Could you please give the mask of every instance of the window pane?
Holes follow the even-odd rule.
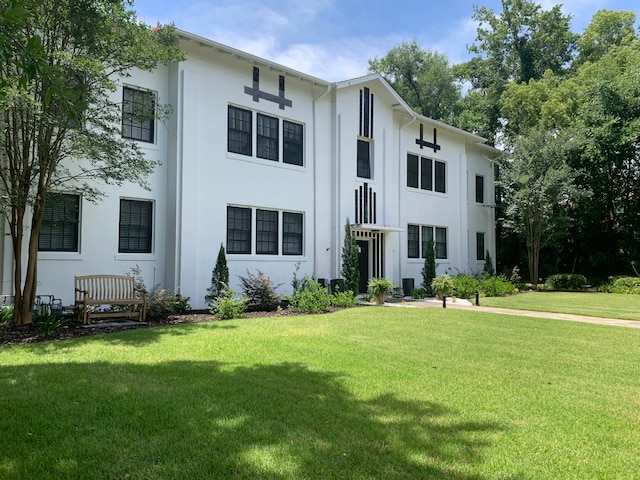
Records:
[[[476,200],[477,203],[484,203],[484,177],[479,175],[476,175],[476,188],[475,192]]]
[[[259,208],[256,212],[256,253],[261,254],[278,255],[278,211],[260,210]]]
[[[38,251],[51,251],[78,252],[79,204],[80,195],[66,194],[52,194],[47,197],[44,209],[43,220],[38,241]]]
[[[435,230],[436,238],[435,242],[436,254],[437,259],[447,259],[447,229],[445,228],[436,227]]]
[[[279,122],[277,118],[261,114],[257,114],[257,157],[271,160],[278,161],[279,143]]]
[[[422,240],[422,258],[426,258],[426,254],[428,250],[429,241],[433,242],[433,227],[429,226],[422,226],[421,238]],[[432,249],[434,246],[432,243]]]
[[[370,153],[370,143],[362,140],[357,140],[357,176],[363,178],[371,178]]]
[[[484,233],[477,232],[476,235],[476,258],[480,261],[485,259]]]
[[[232,254],[247,254],[251,253],[251,209],[247,208],[235,207],[227,206],[227,253]]]
[[[155,93],[144,90],[139,90],[128,87],[123,87],[122,127],[122,137],[149,143],[154,143],[155,109]]]
[[[303,164],[303,125],[284,120],[283,123],[283,162],[285,163],[302,166]]]
[[[407,154],[407,186],[409,187],[418,188],[418,157],[415,155]]]
[[[419,236],[419,225],[408,225],[407,231],[408,245],[408,258],[419,258],[419,251],[420,247]]]
[[[252,155],[252,145],[251,141],[252,133],[252,111],[230,106],[228,108],[228,152],[237,153],[250,156]]]
[[[421,158],[421,189],[432,191],[433,190],[432,173],[432,160],[427,158]]]
[[[153,203],[149,201],[143,201],[120,199],[120,206],[119,237],[119,253],[152,253],[152,223]]]
[[[283,240],[282,251],[283,255],[302,255],[303,251],[303,215],[299,213],[295,213],[283,212]]]
[[[435,192],[446,193],[445,163],[443,162],[435,161]]]

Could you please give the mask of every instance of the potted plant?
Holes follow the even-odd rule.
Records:
[[[369,281],[368,286],[368,290],[371,295],[373,295],[376,300],[376,303],[383,304],[386,298],[393,290],[393,283],[389,280],[382,278],[374,278]]]
[[[444,295],[448,296],[454,293],[454,286],[453,279],[446,272],[440,276],[434,279],[433,280],[431,286],[433,291],[439,299],[442,299]]]

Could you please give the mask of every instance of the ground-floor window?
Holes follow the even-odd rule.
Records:
[[[145,200],[120,199],[120,206],[119,229],[119,253],[152,253],[153,202]]]
[[[79,238],[80,196],[75,194],[52,193],[47,198],[45,204],[42,224],[38,240],[38,250],[44,252],[50,252],[54,251],[63,252],[78,252]]]
[[[409,224],[407,228],[407,246],[408,258],[425,258],[430,241],[432,241],[435,249],[435,255],[437,259],[448,259],[447,238],[447,228],[427,225],[421,225]]]

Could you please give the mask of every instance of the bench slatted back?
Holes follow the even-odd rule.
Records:
[[[89,276],[75,276],[75,289],[87,291],[90,299],[94,300],[102,300],[109,301],[130,299],[135,298],[135,294],[134,289],[136,280],[132,277],[119,275],[93,275]],[[76,290],[75,297],[76,301],[82,300],[82,294]]]

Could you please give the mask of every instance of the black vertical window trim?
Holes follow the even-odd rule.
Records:
[[[256,209],[256,254],[274,255],[278,255],[278,212],[276,211]]]
[[[274,161],[278,161],[279,155],[279,118],[257,113],[257,157]]]
[[[304,130],[303,125],[285,120],[283,120],[283,162],[289,164],[303,166],[304,158]]]
[[[250,208],[227,206],[227,253],[232,254],[251,254],[251,229],[252,217]]]
[[[144,200],[136,200],[120,199],[120,206],[119,231],[119,253],[152,253],[153,202]]]
[[[364,89],[364,128],[363,137],[370,137],[370,131],[369,133],[370,127],[370,91],[366,86]]]
[[[56,193],[49,196],[45,203],[42,224],[38,239],[38,251],[78,252],[79,224],[79,209],[80,199],[79,195],[71,194],[60,194]]]
[[[419,234],[420,234],[418,225],[408,225],[407,230],[407,246],[408,258],[419,258],[420,254],[420,243]]]
[[[481,261],[485,259],[485,237],[484,233],[480,232],[476,232],[476,260]]]
[[[444,259],[448,258],[447,255],[447,229],[442,227],[435,227],[435,237],[436,259]]]
[[[441,193],[446,193],[446,166],[444,162],[435,161],[435,191]]]
[[[252,111],[228,105],[228,152],[251,156],[252,154]]]
[[[357,139],[357,176],[363,178],[371,178],[370,143],[364,140]]]
[[[419,188],[419,169],[418,156],[411,154],[407,154],[407,187]]]
[[[363,92],[364,91],[360,90],[359,103],[359,135],[362,136],[363,134]]]
[[[476,175],[475,180],[475,201],[478,203],[484,203],[484,177],[480,175]]]
[[[374,137],[373,133],[374,127],[374,96],[375,95],[371,94],[370,103],[370,138],[373,139]]]
[[[422,189],[432,191],[433,189],[432,166],[432,160],[428,158],[420,157],[420,168],[421,172],[420,187]]]

